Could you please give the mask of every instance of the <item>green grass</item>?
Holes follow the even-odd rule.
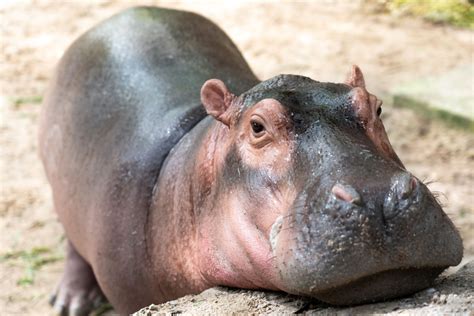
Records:
[[[448,23],[456,26],[474,29],[474,7],[470,1],[466,0],[388,0],[386,3],[388,10],[392,12],[398,12],[407,13],[416,16],[420,16],[430,21],[437,23]]]
[[[91,313],[91,316],[101,316],[105,314],[107,312],[113,310],[113,308],[111,304],[109,303],[105,303],[101,305]]]
[[[35,247],[28,251],[24,250],[10,252],[0,255],[0,262],[10,261],[14,261],[19,263],[19,265],[23,266],[25,270],[23,276],[17,280],[17,284],[21,286],[31,285],[34,284],[35,278],[38,271],[44,266],[48,264],[63,260],[64,257],[62,255],[52,254],[51,249],[44,247]]]
[[[13,102],[14,107],[18,107],[25,104],[38,104],[42,103],[43,99],[43,97],[38,95],[33,95],[35,96],[27,96],[15,97],[11,98],[12,104]]]

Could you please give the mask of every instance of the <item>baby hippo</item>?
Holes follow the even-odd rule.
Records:
[[[251,289],[269,289],[307,296],[336,305],[358,304],[406,295],[427,287],[446,267],[458,264],[462,257],[462,241],[452,223],[425,185],[406,170],[390,144],[380,118],[381,101],[367,91],[360,68],[354,66],[345,84],[325,83],[296,75],[280,75],[264,81],[257,79],[232,41],[213,23],[194,13],[140,6],[116,15],[90,30],[72,44],[59,63],[44,104],[39,137],[41,158],[52,189],[55,209],[65,230],[68,246],[64,275],[52,299],[55,309],[64,314],[77,315],[89,314],[103,294],[119,313],[126,314],[152,303],[163,302],[219,285]]]

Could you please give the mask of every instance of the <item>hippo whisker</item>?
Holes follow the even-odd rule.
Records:
[[[438,191],[431,191],[432,194],[437,203],[443,208],[447,206],[448,198],[444,192]],[[441,196],[446,202],[446,203],[441,202]]]
[[[440,181],[436,180],[430,180],[424,179],[420,181],[425,185],[428,186],[434,183],[438,183]]]

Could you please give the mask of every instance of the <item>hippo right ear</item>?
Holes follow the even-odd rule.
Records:
[[[230,116],[227,110],[230,106],[235,96],[230,92],[222,81],[217,79],[210,79],[204,83],[201,89],[201,101],[205,108],[208,114],[212,116],[223,123],[228,126],[230,122]]]
[[[350,72],[347,77],[345,83],[349,85],[354,88],[358,87],[363,88],[365,88],[365,80],[361,70],[357,65],[353,65]]]

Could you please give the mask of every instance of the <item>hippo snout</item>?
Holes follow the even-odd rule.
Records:
[[[272,247],[276,255],[280,274],[288,292],[311,296],[332,304],[354,304],[410,294],[430,285],[439,273],[449,266],[458,264],[462,257],[462,242],[454,226],[444,213],[434,197],[422,182],[407,172],[398,172],[393,175],[385,185],[380,185],[380,190],[373,194],[374,188],[368,190],[360,186],[338,183],[331,188],[325,203],[318,203],[305,196],[306,203],[299,201],[289,216],[279,219],[272,237]]]
[[[381,209],[381,213],[383,221],[388,221],[399,215],[403,215],[402,212],[408,211],[412,207],[416,212],[417,206],[420,201],[422,193],[420,186],[419,180],[409,173],[403,172],[392,177],[391,186],[384,198],[383,206]],[[343,185],[338,183],[333,186],[331,192],[334,198],[342,202],[362,206],[364,202],[359,192],[353,187],[349,185]]]

